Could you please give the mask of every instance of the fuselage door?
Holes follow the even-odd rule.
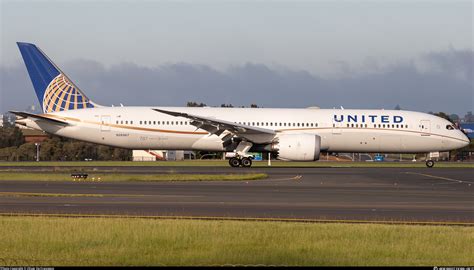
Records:
[[[110,131],[110,125],[111,117],[108,115],[102,115],[101,118],[101,131]]]
[[[424,136],[430,136],[431,131],[430,120],[421,120],[419,126],[420,131],[422,132],[421,135]]]

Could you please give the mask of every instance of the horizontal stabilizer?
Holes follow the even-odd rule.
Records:
[[[55,124],[64,125],[70,125],[65,121],[63,121],[51,118],[47,116],[34,114],[25,112],[9,111],[11,113],[24,118],[31,118],[33,121],[40,120],[53,123]]]

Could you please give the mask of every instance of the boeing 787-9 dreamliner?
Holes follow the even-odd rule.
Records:
[[[28,127],[56,135],[94,143],[131,149],[196,150],[234,152],[235,156],[228,161],[232,167],[251,167],[252,157],[249,152],[273,152],[279,159],[294,161],[315,161],[319,159],[321,151],[334,152],[395,153],[421,153],[447,151],[460,148],[469,144],[469,140],[465,134],[449,121],[433,115],[417,112],[397,110],[371,110],[328,109],[238,108],[187,107],[150,107],[128,106],[115,107],[101,106],[90,99],[34,44],[18,42],[19,48],[43,111],[42,114],[12,111],[17,117],[16,123]],[[432,167],[435,163],[428,159],[427,166]],[[129,91],[139,92],[140,88]],[[103,91],[113,91],[113,89],[103,89]],[[166,89],[162,89],[162,94],[166,94]]]

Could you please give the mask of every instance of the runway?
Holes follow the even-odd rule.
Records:
[[[263,172],[269,175],[268,179],[253,181],[221,182],[52,182],[26,181],[0,181],[0,213],[98,214],[164,216],[270,218],[391,221],[429,221],[474,222],[474,169],[448,168],[262,168],[240,169],[223,167],[116,167],[108,169],[124,173],[222,173]],[[4,195],[12,193],[37,193],[88,194],[93,196],[61,197],[21,196]],[[34,167],[25,169],[35,171]]]

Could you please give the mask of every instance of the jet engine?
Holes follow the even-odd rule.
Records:
[[[282,134],[278,135],[275,141],[272,145],[272,151],[277,152],[278,154],[278,158],[283,160],[302,161],[314,161],[319,159],[320,153],[321,141],[321,137],[317,135],[311,134]]]

